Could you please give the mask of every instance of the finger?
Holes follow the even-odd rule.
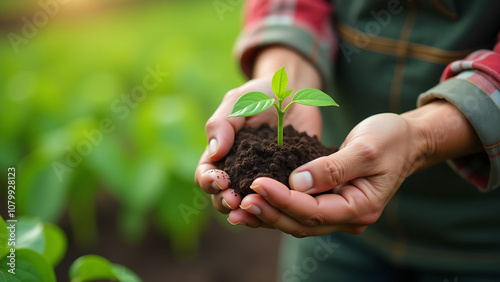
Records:
[[[316,159],[299,167],[291,173],[289,180],[292,189],[306,193],[313,194],[327,191],[351,180],[355,178],[369,176],[376,166],[376,150],[372,147],[368,145],[363,145],[359,146],[348,146],[331,155]]]
[[[273,207],[292,218],[303,226],[314,227],[328,225],[335,226],[336,230],[345,231],[354,226],[361,226],[373,223],[380,215],[380,205],[371,200],[359,189],[352,185],[345,185],[339,194],[327,194],[314,197],[307,194],[296,191],[288,190],[286,186],[270,178],[258,178],[252,184],[252,188]],[[251,198],[246,200],[247,196],[242,202],[242,207],[254,203]],[[260,217],[265,223],[272,219],[265,220]]]
[[[217,161],[221,159],[226,156],[229,152],[234,142],[234,138],[236,133],[241,129],[244,123],[244,118],[238,117],[231,118],[230,122],[227,117],[223,117],[213,116],[208,121],[206,125],[206,133],[208,141],[208,155],[209,159],[213,161]]]
[[[211,195],[212,203],[216,210],[224,214],[228,214],[231,210],[231,209],[225,207],[222,203],[222,195],[220,192]]]
[[[212,195],[212,202],[215,208],[220,212],[226,214],[230,212],[231,210],[236,209],[238,208],[241,202],[241,196],[232,189],[228,189]]]
[[[198,186],[203,189],[206,193],[213,194],[219,192],[228,188],[230,181],[229,177],[226,172],[223,171],[216,168],[212,161],[208,160],[208,152],[209,151],[205,150],[196,169],[195,174],[195,181]]]
[[[205,126],[208,144],[208,155],[210,160],[215,161],[219,160],[228,154],[234,142],[234,136],[243,126],[245,122],[245,118],[241,117],[236,117],[228,118],[236,101],[241,95],[241,90],[230,90],[224,97],[220,105],[211,117],[210,117]]]
[[[230,211],[227,221],[233,225],[244,225],[253,228],[263,227],[267,227],[259,218],[252,214],[245,211],[240,208],[236,209]]]
[[[242,199],[239,193],[237,193],[232,189],[228,189],[218,193],[222,196],[221,201],[222,205],[227,209],[233,210],[234,209],[238,208],[241,203],[241,199]]]
[[[261,197],[252,194],[244,198],[241,205],[242,209],[258,217],[263,223],[278,229],[295,237],[300,238],[309,236],[329,233],[335,231],[334,227],[324,225],[311,228],[302,224],[293,218],[273,206]]]

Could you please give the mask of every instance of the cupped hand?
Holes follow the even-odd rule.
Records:
[[[206,122],[206,132],[208,144],[206,149],[203,153],[195,173],[195,183],[207,193],[212,194],[212,201],[215,208],[219,211],[226,214],[234,209],[238,209],[242,199],[233,189],[228,189],[229,182],[229,178],[226,173],[216,168],[214,162],[219,161],[228,154],[234,142],[235,134],[244,127],[258,127],[266,122],[274,126],[277,122],[277,115],[273,107],[260,114],[246,118],[242,117],[234,117],[228,118],[237,99],[247,92],[254,91],[261,91],[273,97],[271,86],[271,77],[251,80],[240,87],[229,91],[224,97],[220,105],[210,119]],[[285,124],[292,124],[298,131],[305,131],[311,136],[316,135],[319,137],[321,129],[321,116],[318,108],[294,104],[290,108],[285,117]]]
[[[257,194],[250,194],[241,201],[241,209],[232,210],[229,216],[230,222],[255,227],[272,227],[297,237],[327,234],[336,231],[342,231],[350,233],[360,233],[379,218],[384,207],[397,190],[405,178],[415,170],[424,151],[418,135],[407,120],[397,114],[380,114],[368,118],[356,126],[346,138],[339,151],[331,155],[314,160],[296,169],[290,176],[291,191],[284,185],[272,179],[266,178],[255,179],[251,187]],[[333,189],[332,193],[313,197],[309,195]]]

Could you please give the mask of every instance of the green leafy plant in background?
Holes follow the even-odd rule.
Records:
[[[228,55],[239,29],[239,13],[227,13],[223,22],[206,11],[213,8],[212,3],[204,1],[135,1],[137,5],[112,7],[107,1],[105,9],[87,14],[82,9],[80,17],[67,18],[63,15],[55,17],[29,43],[19,46],[22,55],[15,55],[7,36],[0,38],[0,52],[3,56],[0,71],[0,167],[15,166],[19,174],[16,198],[19,215],[39,218],[44,222],[56,223],[66,214],[71,224],[73,239],[80,248],[94,246],[98,239],[98,219],[103,221],[100,211],[116,207],[117,211],[110,220],[117,221],[120,238],[130,243],[140,244],[149,229],[159,230],[165,237],[165,244],[170,243],[177,255],[191,254],[196,251],[200,234],[210,222],[211,210],[205,195],[196,194],[192,174],[205,147],[203,125],[217,105],[220,94],[243,83],[242,77]],[[128,108],[130,114],[123,118],[112,109],[114,102],[126,96],[143,81],[146,66],[157,67],[163,71],[172,73],[133,108]],[[17,23],[21,15],[30,17],[41,9],[37,2],[0,1],[0,13]],[[80,146],[92,140],[91,135],[102,120],[108,118],[113,121],[114,131],[103,135],[101,142],[90,142],[92,150],[77,162],[73,152]],[[70,169],[59,179],[53,165],[63,164]],[[21,33],[23,26],[7,25],[7,32]],[[223,28],[225,32],[213,34],[214,29]],[[74,166],[68,165],[67,158],[75,162]],[[103,205],[103,197],[110,201]]]
[[[69,276],[71,282],[77,282],[90,281],[100,279],[109,279],[114,281],[131,282],[139,282],[142,280],[130,270],[122,265],[117,264],[113,264],[103,257],[95,255],[86,255],[77,259],[71,266]]]
[[[5,221],[0,216],[0,281],[13,282],[39,282],[37,281],[49,282],[56,281],[54,268],[64,256],[66,252],[67,243],[65,235],[60,228],[55,225],[32,218],[19,218],[15,224],[15,239],[9,236],[11,234]],[[126,267],[116,264],[112,264],[104,258],[94,255],[89,255],[78,258],[71,266],[69,276],[71,282],[78,282],[89,281],[99,279],[108,279],[121,282],[138,282],[142,280]],[[11,256],[11,248],[15,247],[15,252]],[[14,273],[8,271],[14,268]]]
[[[246,93],[237,100],[229,117],[246,117],[258,114],[266,110],[273,105],[275,106],[278,116],[277,137],[277,143],[279,146],[283,146],[283,122],[285,114],[291,105],[295,103],[312,106],[338,106],[338,104],[327,94],[317,89],[310,88],[302,89],[295,93],[290,103],[283,109],[283,101],[292,94],[293,90],[287,90],[288,80],[284,65],[283,67],[276,72],[272,79],[272,89],[276,97],[276,100],[270,97],[266,94],[258,91]]]

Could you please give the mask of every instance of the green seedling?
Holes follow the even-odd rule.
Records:
[[[237,100],[229,117],[246,117],[258,114],[266,110],[274,104],[278,114],[277,139],[278,146],[283,146],[283,123],[284,115],[293,103],[312,106],[338,106],[338,104],[327,94],[317,89],[308,88],[297,91],[293,97],[291,102],[283,109],[282,104],[284,100],[292,94],[293,90],[286,90],[288,79],[285,70],[284,66],[276,72],[272,79],[272,89],[276,97],[276,100],[270,97],[266,94],[262,92],[250,92],[243,95]]]

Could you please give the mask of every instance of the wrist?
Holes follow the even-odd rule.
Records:
[[[443,161],[478,152],[482,147],[481,143],[474,129],[461,111],[452,104],[444,100],[436,100],[432,102],[414,110],[401,114],[408,124],[411,130],[415,153],[413,157],[414,158],[415,170],[421,169]]]
[[[321,89],[322,83],[320,74],[313,64],[303,57],[297,52],[284,46],[278,45],[274,45],[263,48],[257,55],[254,65],[252,78],[261,78],[266,77],[271,78],[275,72],[283,66],[285,66],[288,77],[289,85],[289,89],[299,90],[305,88],[314,88]]]

